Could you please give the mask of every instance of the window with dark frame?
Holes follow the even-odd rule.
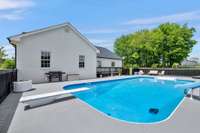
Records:
[[[115,67],[115,62],[111,62],[111,66],[114,67]]]
[[[85,56],[81,55],[79,57],[79,68],[84,68],[85,66]]]
[[[51,56],[50,53],[51,52],[46,51],[42,51],[41,54],[41,68],[50,68],[50,57],[51,59],[50,55]]]
[[[99,67],[103,66],[102,65],[101,61],[97,61],[97,66]]]

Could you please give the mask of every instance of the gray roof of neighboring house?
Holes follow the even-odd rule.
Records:
[[[95,46],[99,51],[99,53],[97,53],[97,57],[102,58],[115,59],[121,60],[121,57],[120,57],[114,53],[107,49],[103,47]]]

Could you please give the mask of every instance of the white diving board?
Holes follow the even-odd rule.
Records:
[[[20,100],[21,103],[24,103],[31,107],[39,106],[42,105],[50,103],[56,100],[60,97],[64,95],[78,92],[86,91],[90,89],[90,88],[83,87],[83,88],[74,89],[70,90],[66,90],[54,92],[42,94],[29,96],[22,97]]]

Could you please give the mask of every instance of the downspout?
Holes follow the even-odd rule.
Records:
[[[16,61],[17,57],[17,49],[16,45],[14,45],[15,51],[15,55],[14,60],[15,58],[15,69],[17,69],[17,59]]]

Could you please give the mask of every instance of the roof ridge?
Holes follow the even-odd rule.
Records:
[[[107,48],[99,46],[95,46],[97,45],[94,46],[101,52],[97,54],[97,57],[102,58],[115,59],[120,59],[121,61],[121,57],[119,56],[118,55]]]
[[[55,27],[56,27],[64,25],[62,26],[67,25],[71,24],[70,23],[66,21],[66,22],[58,24],[56,24],[44,27],[32,30],[28,31],[25,31],[15,35],[7,37],[8,38],[13,38],[14,37],[23,35],[28,34],[33,32],[37,32],[43,30]]]
[[[82,39],[93,49],[97,52],[98,52],[97,48],[95,47],[94,47],[93,43],[92,43],[80,32],[79,32],[77,28],[73,26],[70,22],[63,22],[65,23],[55,25],[47,26],[49,27],[42,28],[28,32],[23,33],[22,31],[22,33],[17,35],[11,36],[7,38],[10,44],[15,45],[12,42],[12,38],[13,40],[17,39],[15,40],[19,41],[21,37],[29,36],[30,35],[35,34],[46,31],[51,30],[57,29],[58,28],[67,26],[68,27],[77,35]]]

